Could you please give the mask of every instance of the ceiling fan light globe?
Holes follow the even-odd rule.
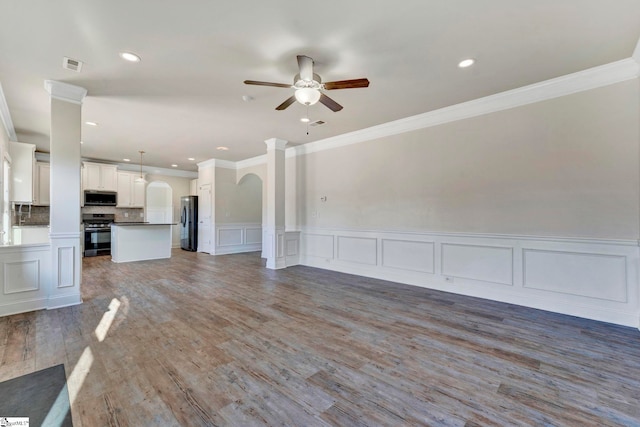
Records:
[[[296,100],[300,103],[304,105],[312,105],[316,104],[319,100],[321,96],[320,91],[314,88],[299,88],[294,93]]]

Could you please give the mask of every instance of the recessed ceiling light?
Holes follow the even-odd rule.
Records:
[[[300,121],[304,123],[306,123],[310,122],[310,119],[306,117],[302,117],[301,119],[300,117]]]
[[[230,149],[229,148],[224,146],[220,146],[215,149],[222,151],[226,151]]]
[[[248,102],[250,102],[254,100],[254,97],[253,97],[249,95],[243,95],[242,97],[243,101]]]
[[[80,140],[80,144],[83,144],[85,142],[81,141]]]
[[[189,157],[191,158],[188,158],[189,161],[195,161],[195,158]]]
[[[179,166],[176,164],[172,164],[171,167],[175,167],[174,168]]]
[[[141,58],[137,55],[133,53],[129,52],[121,52],[120,54],[121,58],[125,59],[126,61],[133,62],[140,62],[141,60]]]
[[[86,121],[85,124],[91,126],[96,126],[99,125],[95,122],[90,121]]]
[[[124,158],[123,161],[128,162],[130,162],[130,159],[128,158]]]
[[[459,62],[458,67],[462,68],[466,68],[469,67],[475,63],[475,60],[470,58],[469,59],[461,60],[463,61]]]

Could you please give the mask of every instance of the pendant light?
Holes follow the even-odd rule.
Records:
[[[140,176],[134,181],[139,182],[146,183],[146,181],[144,177],[143,178],[142,165],[142,157],[145,152],[145,151],[140,150],[139,152],[140,154]]]

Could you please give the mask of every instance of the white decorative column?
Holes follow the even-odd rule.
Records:
[[[265,141],[267,148],[267,179],[266,183],[267,193],[266,204],[267,202],[267,218],[265,230],[265,234],[267,239],[266,267],[270,269],[279,269],[286,268],[285,249],[285,148],[287,141],[275,138],[272,138]]]
[[[80,215],[81,193],[81,113],[82,103],[88,91],[84,88],[56,81],[45,81],[45,88],[51,97],[51,125],[50,148],[51,175],[50,206],[50,234],[52,261],[52,274],[48,308],[55,308],[81,303],[81,241],[82,237],[80,229],[81,219]]]

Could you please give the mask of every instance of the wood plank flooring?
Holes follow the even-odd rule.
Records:
[[[277,426],[381,426],[420,425],[449,426],[640,426],[640,331],[521,307],[305,267],[268,271],[257,253],[213,257],[174,249],[172,259],[114,265],[108,257],[86,258],[83,263],[83,305],[0,318],[0,381],[64,362],[67,373],[75,426]]]

